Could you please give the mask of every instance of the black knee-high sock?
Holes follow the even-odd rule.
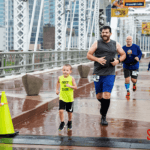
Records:
[[[110,99],[106,99],[102,98],[101,101],[101,105],[100,114],[105,117],[109,108],[110,104]]]
[[[97,100],[101,103],[100,114],[101,114],[102,102],[103,98],[99,99]]]
[[[98,100],[100,103],[102,99],[98,99]]]

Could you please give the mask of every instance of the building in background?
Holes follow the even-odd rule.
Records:
[[[106,21],[108,25],[110,25],[111,19],[111,4],[109,4],[108,6],[107,4],[106,11]]]
[[[76,3],[75,11],[73,23],[73,28],[75,31],[75,35],[78,36],[78,32],[79,18],[79,0],[77,0]],[[73,16],[74,2],[71,2],[71,10],[72,10],[69,15],[68,17],[68,21],[67,28],[71,28],[71,23]],[[65,2],[65,3],[66,8],[68,4],[69,6],[69,0],[68,0],[66,1]],[[65,21],[67,18],[67,12],[66,10],[65,17]]]
[[[0,42],[1,40],[0,47],[0,51],[4,51],[5,49],[5,27],[4,26],[0,26]]]
[[[0,0],[0,26],[5,26],[5,0]]]
[[[52,27],[51,24],[46,24],[43,29],[43,49],[55,49],[55,27]]]
[[[6,27],[5,28],[5,46],[4,51],[7,51],[14,50],[14,0],[0,0],[0,26]],[[36,35],[38,22],[39,16],[40,7],[41,3],[41,0],[37,0],[35,14],[32,31],[30,43],[30,48],[33,49],[34,47]],[[43,49],[43,28],[44,22],[45,20],[45,23],[49,23],[49,16],[46,16],[49,9],[47,8],[47,4],[45,5],[46,9],[45,13],[46,19],[44,20],[44,13],[42,15],[40,30],[39,34],[38,43],[38,47],[39,49]],[[33,8],[33,0],[29,0],[29,25],[31,21],[31,17]],[[47,1],[50,2],[48,1],[50,0],[45,0],[45,4]],[[49,15],[49,12],[48,13]]]
[[[52,25],[50,26],[55,26],[55,0],[49,0],[49,23]]]
[[[47,24],[51,23],[50,22],[50,15],[49,17],[50,13],[50,0],[44,0],[44,10],[43,8],[44,14],[44,25]]]
[[[0,51],[4,51],[5,49],[5,39],[6,41],[5,36],[5,0],[0,0],[0,40],[1,42],[0,47]]]
[[[76,0],[75,15],[74,13],[73,28],[75,31],[75,35],[78,36],[79,28],[79,0]],[[88,32],[89,34],[91,29],[93,16],[94,15],[94,11],[91,12],[91,18],[88,18],[88,14],[90,13],[90,9],[89,8],[86,12],[86,21],[85,19],[86,23],[86,28],[88,25],[88,19],[90,19],[90,23]],[[71,28],[71,23],[73,15],[74,4],[75,4],[74,2],[71,2],[71,10],[72,10],[69,15],[68,20],[67,28]],[[85,7],[90,8],[91,0],[87,0],[87,4],[86,4],[87,6]],[[66,9],[69,4],[69,0],[65,0],[65,7]],[[67,20],[67,11],[65,11],[65,20]],[[94,7],[95,1],[93,1],[92,5],[92,9],[94,9]],[[94,32],[94,29],[93,30]]]
[[[5,15],[5,36],[6,34],[5,38],[6,42],[5,40],[5,51],[15,50],[14,49],[14,7],[13,3],[14,4],[13,0],[5,0],[4,3],[5,1],[4,9],[5,13],[4,17]]]
[[[49,25],[54,27],[55,25],[55,0],[44,0],[44,14],[43,12],[44,18],[44,25],[48,25],[49,27]]]
[[[34,50],[35,40],[36,38],[37,28],[39,17],[40,8],[41,4],[41,0],[37,0],[36,4],[35,13],[33,25],[32,30],[30,44],[29,48],[30,50]],[[43,31],[44,19],[44,15],[42,12],[42,15],[40,27],[38,41],[37,46],[37,50],[39,49],[43,49]],[[34,0],[33,2],[33,0],[29,0],[29,25],[30,25],[32,13]],[[46,0],[45,2],[47,2]]]

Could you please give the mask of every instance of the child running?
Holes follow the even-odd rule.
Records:
[[[67,126],[68,130],[71,130],[72,128],[72,117],[73,109],[74,93],[74,89],[77,89],[77,86],[75,82],[75,79],[71,76],[70,75],[72,71],[72,69],[71,65],[67,64],[65,64],[62,69],[63,75],[58,77],[58,79],[56,87],[56,92],[57,96],[59,93],[59,114],[61,122],[59,127],[59,131],[62,131],[63,130],[65,125],[64,120],[64,111],[65,109],[68,113],[68,121]],[[60,95],[59,92],[59,86],[60,88]]]

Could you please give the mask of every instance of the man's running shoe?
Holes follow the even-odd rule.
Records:
[[[127,91],[127,94],[126,97],[128,101],[130,98],[130,93],[131,92]]]
[[[68,121],[67,126],[68,130],[71,130],[72,128],[72,121]]]
[[[107,123],[106,118],[105,116],[102,116],[101,121],[101,125],[108,125],[108,121]]]
[[[136,85],[137,84],[133,85],[133,91],[136,91]]]
[[[59,131],[62,131],[64,129],[65,125],[65,123],[63,122],[61,122],[59,127]]]

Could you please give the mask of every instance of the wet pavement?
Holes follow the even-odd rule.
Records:
[[[89,150],[129,150],[126,148],[117,148],[101,147],[88,147],[84,148],[86,147],[74,146],[53,146],[41,145],[43,146],[39,145],[22,145],[12,144],[14,145],[10,144],[0,144],[0,148],[4,148],[3,149],[5,148],[5,150],[86,150],[84,149]],[[129,149],[132,150],[137,150],[135,149]]]
[[[131,94],[130,99],[126,100],[126,90],[124,84],[124,78],[123,73],[120,68],[116,70],[118,70],[114,87],[112,93],[110,106],[107,117],[107,120],[109,124],[108,126],[101,126],[100,121],[101,117],[99,112],[100,108],[100,103],[96,99],[94,85],[92,81],[92,75],[93,69],[91,69],[90,73],[87,79],[81,79],[77,70],[77,67],[74,67],[72,75],[75,79],[79,89],[75,91],[75,97],[73,119],[73,127],[72,131],[67,131],[66,126],[64,131],[59,132],[58,129],[60,122],[58,111],[58,97],[55,93],[55,88],[58,76],[61,75],[61,70],[54,72],[49,72],[42,74],[37,74],[35,75],[44,79],[44,83],[39,95],[40,96],[28,96],[27,97],[20,78],[12,80],[4,81],[0,83],[0,91],[5,91],[8,101],[11,114],[14,120],[15,125],[15,130],[19,131],[19,135],[40,135],[62,137],[77,137],[77,136],[82,138],[89,137],[101,138],[105,137],[110,138],[115,138],[140,139],[147,140],[148,135],[147,130],[150,129],[150,116],[149,118],[150,110],[150,72],[147,72],[148,59],[142,59],[140,63],[140,70],[137,85],[137,91],[135,92],[132,91],[132,83],[130,87]],[[31,114],[30,110],[34,110],[29,119],[29,115],[26,116],[27,120],[21,116],[18,119],[22,117],[22,123],[16,123],[15,118],[21,114]],[[65,111],[65,123],[67,123],[67,114]],[[57,146],[54,148],[62,149],[64,148]],[[36,111],[39,107],[40,110],[38,114]],[[106,149],[113,150],[113,148],[101,148]],[[64,149],[71,149],[68,147],[65,147]],[[97,149],[92,146],[91,150],[92,149]],[[34,115],[35,111],[38,115]],[[43,104],[46,106],[42,108]],[[90,63],[90,64],[92,68],[92,63]],[[72,149],[77,149],[72,147],[71,148]]]
[[[28,73],[34,75],[43,79],[44,81],[43,85],[38,96],[27,96],[22,82],[22,78],[20,78],[24,75],[19,75],[18,77],[12,76],[8,78],[0,78],[1,83],[0,84],[0,95],[2,91],[5,91],[9,105],[11,115],[14,125],[14,126],[19,123],[23,121],[29,117],[33,115],[30,114],[38,112],[40,113],[41,111],[44,112],[45,110],[45,107],[47,107],[46,109],[49,109],[54,106],[57,98],[58,100],[58,95],[55,94],[56,84],[58,77],[58,76],[62,75],[62,73],[61,69],[57,69],[53,71],[48,71],[44,73],[43,72],[43,71],[40,72]],[[92,82],[92,74],[93,68],[92,70],[93,64],[94,63],[89,63],[87,64],[92,67],[91,68],[89,75],[87,79],[81,79],[77,69],[78,66],[76,64],[73,68],[72,72],[72,76],[75,78],[77,86],[80,87],[84,86],[86,84],[90,84],[88,83]],[[40,111],[37,110],[41,108],[41,106],[46,106]]]
[[[38,145],[42,145],[61,146],[74,146],[85,147],[86,150],[86,147],[98,147],[123,148],[137,148],[149,149],[150,145],[150,142],[146,140],[141,139],[135,140],[136,139],[119,138],[93,137],[89,137],[71,136],[48,136],[24,135],[19,135],[12,139],[10,138],[6,138],[0,139],[0,143],[11,144],[11,143],[15,144]]]
[[[131,95],[130,100],[126,100],[126,89],[125,91],[123,72],[119,75],[117,75],[111,98],[111,102],[107,117],[109,125],[106,127],[100,126],[100,121],[101,117],[99,112],[100,108],[100,104],[96,99],[94,84],[91,84],[86,87],[83,87],[78,93],[75,99],[74,103],[73,124],[73,129],[71,133],[72,136],[98,137],[109,137],[132,138],[138,138],[147,139],[147,131],[150,127],[150,116],[149,118],[150,110],[150,92],[148,91],[150,88],[150,72],[142,71],[140,70],[139,76],[137,84],[137,91],[132,93],[132,83],[131,86]],[[28,121],[18,125],[16,129],[20,131],[20,134],[46,135],[59,135],[58,127],[60,123],[58,111],[58,102],[52,109],[37,116],[35,116],[28,120]],[[60,134],[67,136],[68,133],[66,129]],[[67,114],[65,111],[65,121],[67,124]],[[144,68],[142,65],[142,69]],[[146,70],[146,65],[145,68]]]

